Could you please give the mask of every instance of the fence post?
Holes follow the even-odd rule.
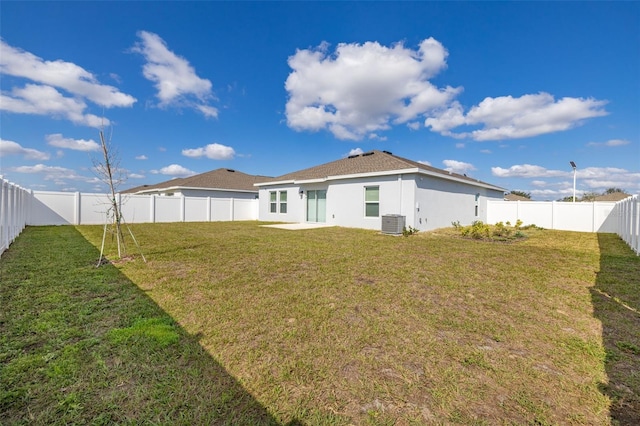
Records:
[[[632,207],[633,212],[631,216],[632,235],[631,244],[636,254],[640,255],[640,197],[636,196],[636,197],[630,200]]]
[[[212,213],[211,204],[211,197],[209,196],[207,196],[207,210],[206,208],[207,220],[209,222],[211,222]]]
[[[155,194],[151,194],[149,200],[150,200],[150,204],[149,209],[150,207],[149,215],[150,221],[151,223],[155,223],[155,199],[156,195]]]
[[[9,236],[9,243],[15,239],[17,222],[15,207],[16,201],[16,186],[10,183],[9,188],[9,219],[10,223]]]
[[[0,175],[0,255],[8,246],[7,234],[8,222],[8,218],[6,202],[7,195],[8,183]]]
[[[80,192],[76,192],[74,198],[74,224],[76,225],[80,225],[81,223],[81,194]]]
[[[230,220],[233,221],[235,220],[235,202],[234,198],[230,198]]]

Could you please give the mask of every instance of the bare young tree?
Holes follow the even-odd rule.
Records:
[[[121,210],[120,202],[117,196],[119,187],[126,179],[126,173],[120,166],[120,158],[111,143],[111,136],[107,139],[103,127],[99,132],[102,154],[102,160],[93,159],[94,170],[99,179],[108,185],[109,189],[109,206],[107,210],[107,216],[98,266],[102,263],[102,258],[107,230],[115,237],[119,259],[126,256],[127,252],[123,230],[123,226],[126,226]],[[137,242],[132,232],[127,226],[128,233],[130,234],[135,244],[139,247]],[[141,253],[143,260],[147,261]]]

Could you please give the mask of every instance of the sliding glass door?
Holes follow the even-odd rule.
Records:
[[[326,200],[327,190],[307,190],[307,222],[326,222]]]

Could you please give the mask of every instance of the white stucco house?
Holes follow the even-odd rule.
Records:
[[[451,226],[452,222],[459,221],[463,226],[477,220],[486,221],[488,200],[503,200],[505,189],[462,175],[435,168],[421,163],[396,156],[389,152],[375,150],[255,183],[259,191],[259,220],[285,222],[316,222],[339,226],[381,230],[383,220],[388,220],[390,215],[404,218],[404,225],[421,231]]]

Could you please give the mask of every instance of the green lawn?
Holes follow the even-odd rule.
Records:
[[[245,223],[149,224],[131,226],[148,261],[145,265],[139,256],[95,268],[102,237],[101,226],[27,228],[0,260],[0,424],[302,424],[309,425],[514,424],[639,424],[640,414],[640,259],[615,235],[529,230],[526,241],[495,243],[462,239],[450,229],[398,238],[364,230],[337,228],[291,231],[259,227],[254,221]]]

